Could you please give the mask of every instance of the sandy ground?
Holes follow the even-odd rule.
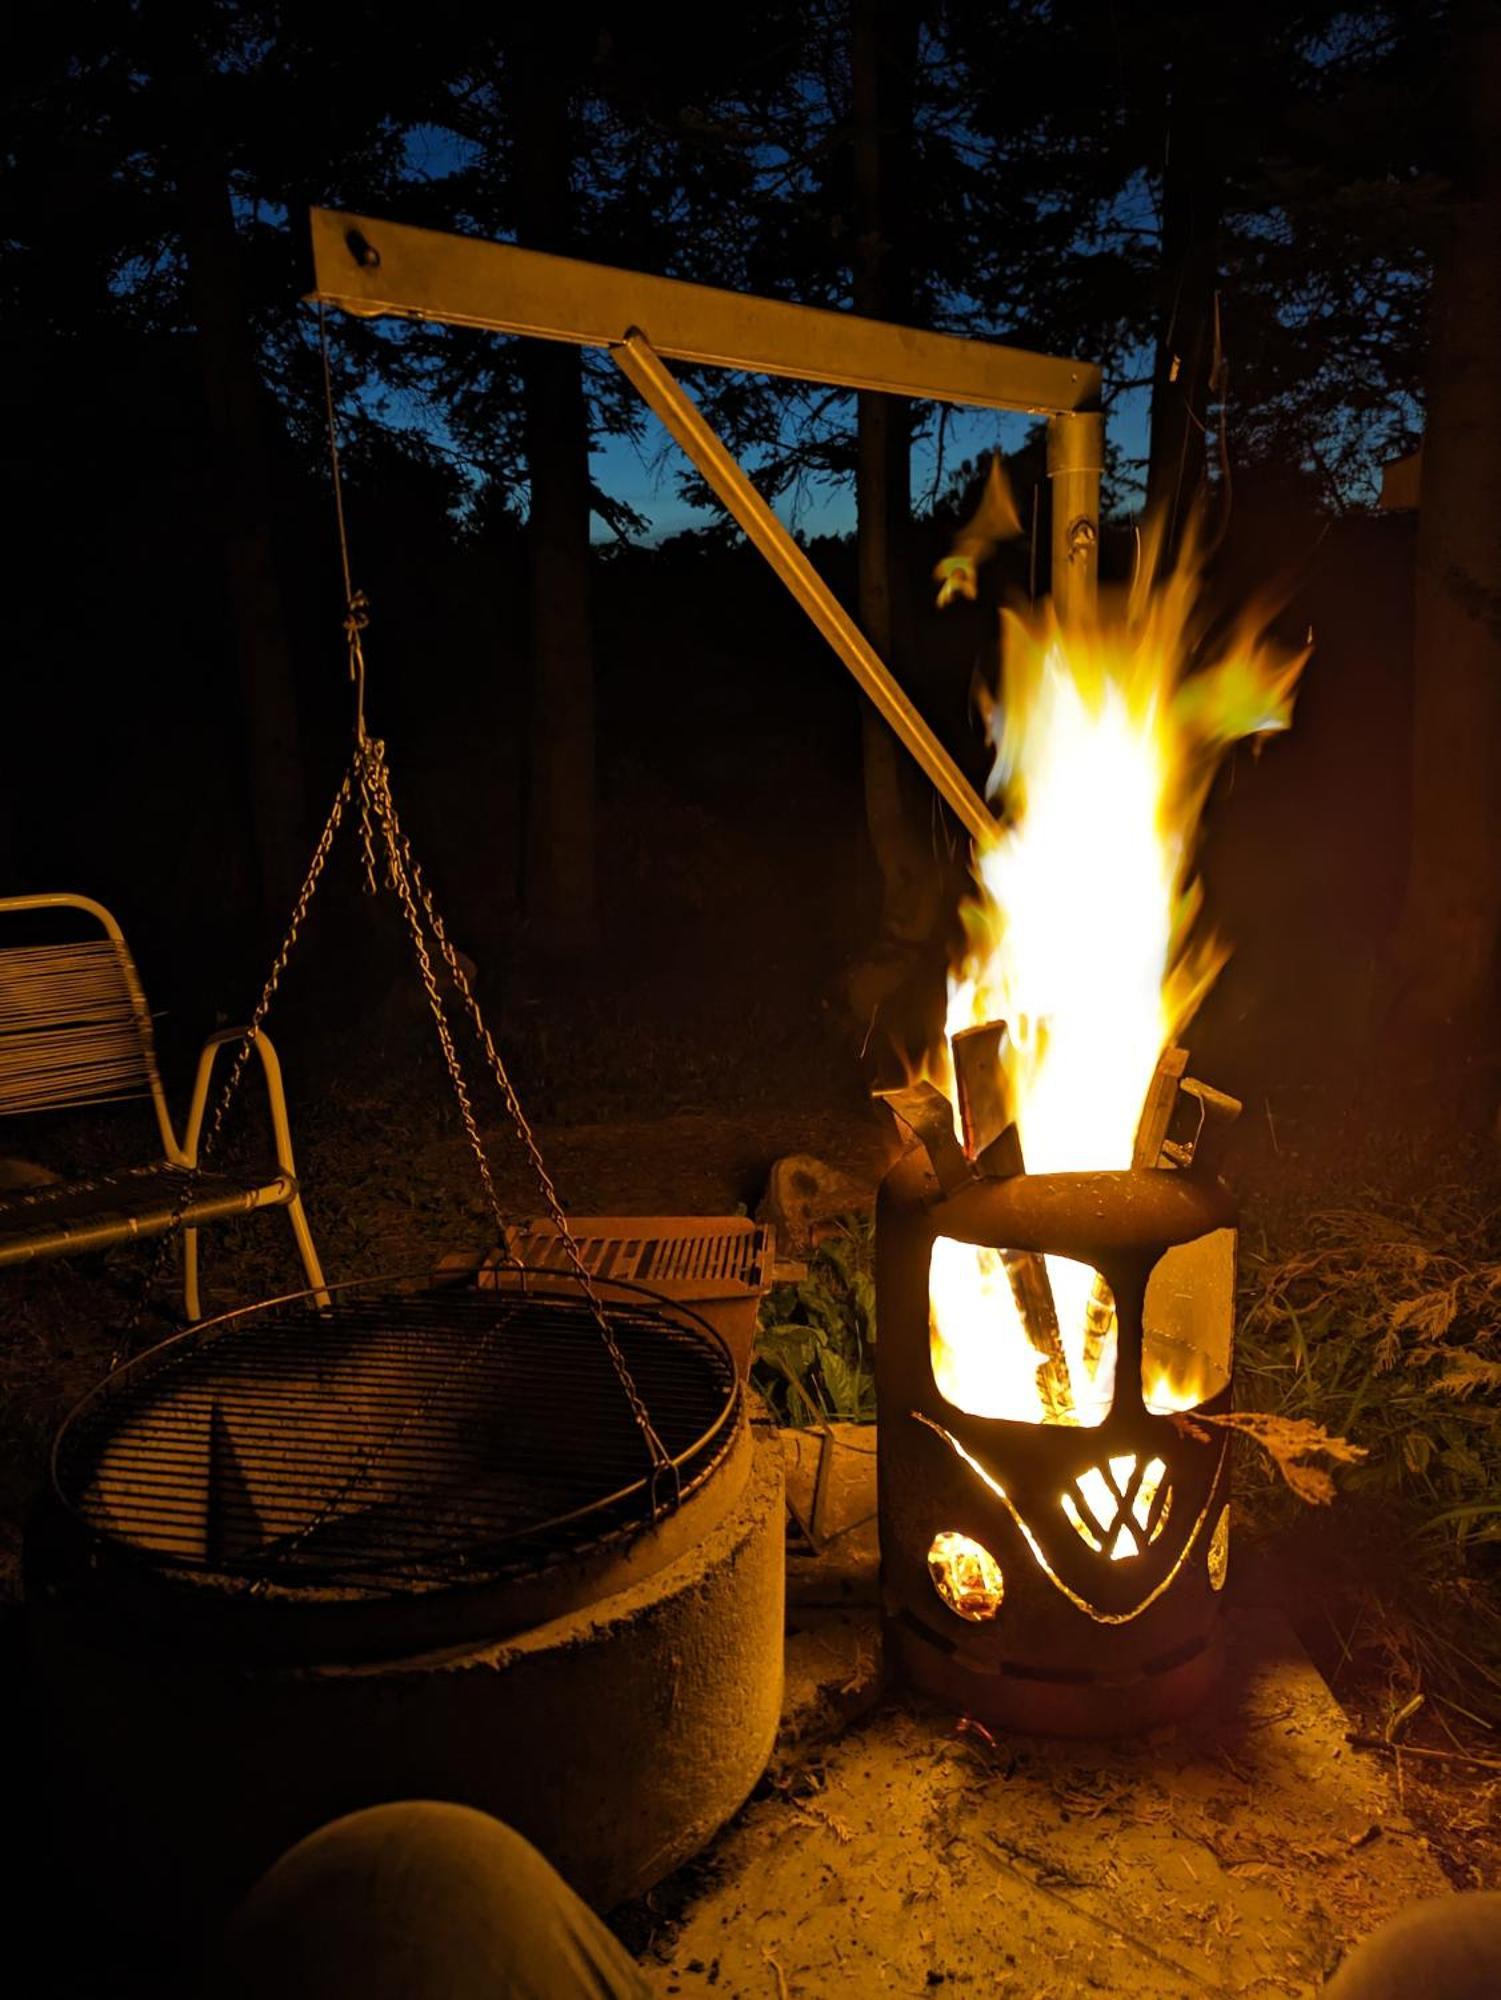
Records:
[[[1434,1852],[1395,1799],[1386,1767],[1347,1744],[1348,1721],[1278,1612],[1264,1575],[1235,1579],[1226,1670],[1217,1698],[1188,1722],[1118,1746],[997,1737],[933,1705],[880,1686],[870,1434],[845,1430],[826,1556],[794,1558],[786,1726],[771,1783],[682,1880],[664,1885],[640,1912],[643,1959],[655,1994],[781,2000],[948,1989],[1049,2000],[1085,1994],[1168,2000],[1204,1995],[1313,1995],[1350,1946],[1411,1900],[1449,1892]],[[794,1500],[809,1498],[814,1454],[806,1435],[787,1438]]]
[[[787,1717],[777,1761],[755,1798],[701,1860],[618,1920],[659,1992],[797,1999],[957,1988],[1045,2000],[1073,1995],[1311,1994],[1348,1946],[1408,1900],[1475,1877],[1472,1858],[1496,1840],[1473,1820],[1496,1790],[1471,1771],[1367,1757],[1344,1742],[1350,1724],[1270,1603],[1246,1601],[1222,1704],[1189,1728],[1118,1750],[988,1740],[955,1718],[880,1689],[878,1627],[870,1607],[874,1542],[869,1524],[835,1543],[815,1583],[794,1556]],[[789,1113],[764,1100],[741,1109],[683,1108],[652,1120],[543,1124],[540,1136],[562,1194],[575,1212],[728,1213],[755,1205],[779,1154],[810,1152],[843,1172],[874,1180],[890,1146],[880,1121],[853,1103]],[[373,1091],[367,1099],[298,1100],[300,1162],[321,1249],[333,1278],[426,1268],[441,1252],[482,1245],[493,1233],[462,1134],[413,1117],[402,1098]],[[10,1279],[0,1489],[0,1598],[17,1593],[22,1518],[54,1424],[102,1371],[151,1253],[126,1249],[102,1258],[41,1266]],[[283,1289],[296,1275],[282,1218],[273,1215],[218,1231],[203,1244],[207,1303],[218,1310]],[[513,1139],[494,1133],[501,1199],[517,1218],[540,1206]],[[137,1329],[143,1341],[167,1330],[158,1317]],[[1443,1772],[1442,1800],[1426,1782]]]

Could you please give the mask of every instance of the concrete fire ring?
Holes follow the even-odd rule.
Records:
[[[30,1627],[61,1860],[101,1915],[140,1931],[202,1932],[290,1844],[336,1815],[402,1797],[457,1801],[499,1816],[527,1836],[589,1902],[602,1909],[642,1892],[699,1849],[748,1797],[772,1750],[781,1704],[784,1609],[783,1459],[775,1433],[752,1429],[750,1470],[737,1503],[699,1542],[643,1581],[518,1636],[380,1663],[246,1666],[196,1658],[100,1622],[76,1585],[31,1592]]]

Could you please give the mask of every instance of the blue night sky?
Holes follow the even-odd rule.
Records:
[[[654,416],[647,412],[647,431],[639,446],[621,438],[601,438],[594,453],[593,473],[601,488],[650,520],[652,541],[708,523],[713,515],[686,505],[675,490],[682,457]],[[944,443],[945,478],[964,461],[996,450],[1015,451],[1024,443],[1031,420],[1023,415],[981,410],[952,410]],[[852,533],[855,523],[853,481],[813,484],[799,496],[784,495],[775,503],[778,514],[804,538]],[[1144,388],[1124,392],[1114,401],[1109,420],[1111,438],[1126,459],[1145,459],[1150,393]],[[934,478],[937,441],[927,436],[915,444],[912,465],[913,502],[921,511]],[[610,530],[596,518],[593,533],[596,541],[612,539]]]
[[[643,411],[645,426],[640,442],[609,436],[597,439],[592,464],[593,477],[605,492],[648,520],[647,540],[655,541],[711,522],[715,514],[686,505],[676,490],[684,459],[653,415]],[[996,450],[1012,452],[1024,444],[1031,418],[984,410],[952,409],[945,431],[941,488],[961,463]],[[778,497],[777,514],[803,538],[851,533],[855,524],[853,480],[830,480]],[[1112,401],[1107,380],[1108,432],[1122,458],[1121,479],[1129,482],[1146,462],[1150,393],[1145,387],[1121,392]],[[475,160],[474,148],[441,126],[418,126],[407,136],[407,167],[415,181],[439,182]],[[915,442],[912,465],[914,508],[924,512],[937,468],[937,438],[928,435]],[[612,540],[612,531],[596,517],[591,531],[596,542]],[[434,413],[412,411],[406,420],[431,425]],[[748,456],[746,469],[754,476],[754,455]]]

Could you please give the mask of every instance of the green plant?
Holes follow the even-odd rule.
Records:
[[[1501,1611],[1495,1586],[1501,1573],[1501,1214],[1482,1185],[1469,1180],[1398,1199],[1365,1193],[1295,1221],[1297,1248],[1285,1252],[1274,1237],[1243,1253],[1236,1398],[1242,1406],[1315,1421],[1366,1449],[1364,1462],[1340,1471],[1340,1498],[1326,1524],[1312,1525],[1252,1454],[1242,1462],[1238,1492],[1251,1526],[1275,1534],[1295,1524],[1300,1537],[1312,1530],[1336,1585],[1350,1594],[1355,1621],[1416,1678],[1501,1718]]]
[[[771,1287],[762,1305],[752,1378],[781,1422],[802,1425],[831,1421],[868,1422],[875,1418],[873,1352],[876,1335],[873,1266],[873,1217],[862,1213],[837,1219],[831,1234],[814,1249],[802,1278]]]

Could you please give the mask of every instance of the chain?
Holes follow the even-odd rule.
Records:
[[[679,1475],[655,1428],[627,1364],[511,1080],[398,820],[381,744],[368,745],[360,774],[371,790],[371,808],[385,836],[389,869],[406,915],[423,980],[477,1165],[502,1227],[502,1242],[509,1252],[509,1238],[496,1200],[488,1161],[453,1045],[422,927],[419,906],[490,1065],[565,1254],[602,1337],[613,1368],[652,1459],[651,1502],[654,1519],[660,1508],[659,1483],[670,1476],[676,1500],[680,1492]],[[517,1269],[525,1268],[511,1251]]]
[[[413,897],[412,886],[404,864],[391,796],[383,741],[367,736],[357,753],[363,817],[368,811],[382,830],[386,855],[386,879],[396,892],[408,924],[422,982],[461,1117],[502,1245],[509,1251],[509,1227],[493,1177]],[[523,1268],[518,1257],[514,1259],[518,1270]]]
[[[385,877],[400,901],[451,1083],[474,1158],[499,1231],[499,1241],[525,1285],[527,1270],[514,1250],[445,1009],[422,920],[426,915],[428,928],[490,1060],[545,1198],[652,1461],[649,1494],[653,1521],[661,1511],[660,1484],[670,1475],[675,1498],[680,1497],[680,1477],[651,1421],[566,1218],[508,1074],[484,1022],[471,987],[400,826],[391,790],[383,741],[365,734],[357,746],[353,768],[358,780],[362,823],[379,826],[386,857]],[[411,1407],[394,1428],[372,1444],[305,1523],[257,1551],[259,1562],[289,1557],[333,1517],[364,1484],[406,1433],[424,1416],[440,1389],[451,1389],[479,1362],[500,1330],[498,1325],[479,1338],[458,1368]],[[262,1592],[270,1581],[266,1573],[244,1580],[251,1594]],[[373,847],[366,858],[369,878],[374,881]]]
[[[365,695],[366,675],[362,637],[369,624],[369,602],[363,591],[355,591],[349,596],[344,625],[349,664],[349,677],[356,687],[355,741],[357,758],[368,742],[365,715]],[[360,837],[363,875],[367,894],[374,896],[378,888],[375,838],[368,787],[362,782],[359,788]],[[347,586],[348,565],[346,552],[344,562]],[[394,886],[388,875],[388,886]]]
[[[342,779],[297,898],[287,931],[238,1047],[199,1150],[199,1163],[205,1160],[217,1142],[230,1103],[233,1098],[259,1032],[270,1009],[299,936],[330,851],[353,792],[355,763]]]
[[[182,1190],[167,1229],[161,1235],[154,1255],[130,1311],[118,1332],[110,1363],[113,1370],[131,1347],[151,1294],[160,1281],[173,1240],[177,1237],[202,1169],[219,1138],[226,1115],[298,937],[353,790],[354,764],[344,775],[295,902],[290,924],[227,1074],[208,1127],[198,1146],[195,1164],[181,1168]]]
[[[343,623],[350,677],[356,688],[355,747],[302,884],[287,931],[229,1069],[192,1168],[184,1170],[183,1194],[142,1294],[120,1337],[122,1348],[144,1312],[146,1294],[157,1279],[170,1239],[180,1229],[198,1172],[216,1144],[259,1031],[275,997],[347,807],[357,799],[364,878],[369,893],[378,891],[378,847],[385,852],[385,881],[401,903],[450,1080],[503,1251],[526,1285],[527,1272],[511,1238],[453,1037],[428,944],[430,933],[483,1049],[573,1273],[586,1300],[651,1461],[649,1496],[653,1521],[659,1516],[663,1481],[671,1480],[674,1503],[680,1496],[680,1477],[640,1395],[513,1085],[397,817],[382,742],[366,732],[363,635],[369,624],[369,601],[352,583],[326,326],[320,304],[319,329],[330,460],[346,611]],[[296,1546],[316,1529],[424,1410],[420,1403],[301,1529],[279,1547]],[[461,1376],[488,1344],[481,1340],[460,1371]]]

